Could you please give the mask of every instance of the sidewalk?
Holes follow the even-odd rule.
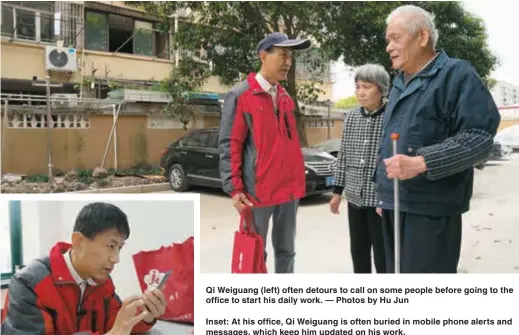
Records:
[[[516,191],[519,185],[519,153],[515,153],[508,162],[499,162],[480,171],[476,170],[475,188],[470,212],[464,215],[463,241],[461,258],[459,266],[460,272],[479,273],[519,273],[519,192]],[[346,207],[343,203],[340,215],[330,215],[327,196],[315,199],[302,201],[298,214],[298,228],[296,244],[296,273],[353,273],[349,250]],[[231,207],[230,199],[221,192],[202,190],[201,199],[201,223],[200,227],[201,241],[201,272],[230,272],[230,264],[233,237],[238,223],[238,216]],[[269,255],[272,255],[270,233],[267,242]],[[272,257],[269,257],[268,264],[269,270],[273,269]]]

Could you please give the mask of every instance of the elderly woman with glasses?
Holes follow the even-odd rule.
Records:
[[[333,214],[338,214],[342,195],[344,191],[346,196],[350,239],[350,249],[355,273],[372,273],[371,249],[373,249],[375,267],[378,273],[386,273],[386,269],[381,218],[377,210],[377,204],[375,184],[372,180],[375,171],[378,154],[378,149],[382,134],[382,125],[385,102],[389,87],[389,75],[381,65],[375,64],[367,64],[357,69],[354,79],[356,86],[355,94],[360,104],[359,108],[347,113],[345,117],[335,175],[334,193],[330,203],[330,209]]]

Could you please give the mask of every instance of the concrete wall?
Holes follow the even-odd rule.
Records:
[[[89,115],[90,127],[87,129],[52,129],[52,147],[53,163],[55,170],[65,172],[75,169],[92,169],[101,165],[113,122],[113,116],[109,115]],[[159,165],[161,150],[188,132],[182,129],[149,129],[147,115],[123,115],[119,116],[117,123],[117,165],[119,169],[129,168],[143,162],[152,165]],[[3,128],[5,138],[3,160],[3,173],[28,174],[37,174],[46,173],[48,160],[47,147],[47,129],[25,129]],[[203,128],[220,127],[220,117],[216,115],[198,115],[194,123],[194,128]],[[309,145],[313,145],[327,139],[327,128],[306,128]],[[109,147],[104,167],[109,168],[115,167],[113,139]],[[331,138],[339,138],[342,130],[342,120],[335,120],[335,126],[331,130]],[[3,127],[2,117],[0,121]]]
[[[327,136],[328,132],[328,128],[308,128],[307,126],[306,131],[307,140],[310,147],[321,142],[328,140]],[[330,139],[336,139],[341,137],[342,130],[343,126],[343,120],[334,120],[334,124],[330,131]]]
[[[168,60],[156,59],[134,55],[121,54],[119,53],[114,55],[106,52],[90,51],[86,50],[84,57],[84,76],[91,76],[92,70],[97,69],[95,76],[101,78],[127,79],[130,80],[160,80],[167,76],[171,70],[173,64]],[[18,79],[26,79],[31,80],[33,76],[37,76],[41,78],[45,76],[45,50],[44,45],[34,43],[14,42],[3,42],[1,53],[2,62],[1,67],[3,78]],[[55,78],[67,82],[79,83],[81,75],[79,68],[83,58],[81,50],[78,50],[78,71],[72,74],[70,78],[66,78],[65,75],[55,74]]]
[[[94,76],[100,79],[149,81],[159,81],[168,77],[174,65],[173,61],[149,57],[120,53],[115,54],[107,52],[84,50],[84,60],[82,50],[78,50],[78,71],[69,76],[63,73],[52,73],[52,81],[64,83],[81,83],[81,64],[84,64],[83,77],[91,77],[94,70],[96,70]],[[16,41],[11,42],[2,39],[1,48],[1,78],[32,80],[34,75],[41,79],[46,75],[45,66],[45,47],[41,44]],[[232,87],[220,84],[218,77],[209,78],[201,89],[201,91],[224,93],[228,92]],[[320,85],[319,87],[325,92],[318,99],[320,100],[332,99],[332,85]]]
[[[172,61],[155,58],[119,53],[115,54],[104,52],[86,50],[83,58],[82,51],[78,49],[78,71],[69,76],[61,73],[52,73],[52,82],[71,83],[81,83],[81,77],[80,64],[84,63],[83,76],[88,77],[92,75],[93,70],[98,70],[94,73],[96,78],[107,79],[150,81],[161,81],[169,75],[174,65]],[[32,80],[33,75],[41,79],[46,75],[45,66],[45,48],[43,44],[20,42],[8,42],[2,39],[1,48],[1,78]],[[211,92],[226,93],[231,87],[221,85],[216,77],[210,77],[201,90]]]
[[[55,168],[64,172],[77,168],[84,169],[93,169],[101,164],[113,122],[113,115],[90,115],[90,129],[52,129],[52,146],[53,164]],[[142,115],[135,116],[121,115],[117,123],[117,156],[118,168],[128,168],[137,164],[145,162],[158,166],[161,150],[170,143],[186,133],[183,129],[148,129],[146,116]],[[11,129],[7,128],[4,135],[5,139],[3,158],[3,172],[10,173],[37,174],[47,172],[47,129]],[[106,169],[114,167],[114,150],[112,141],[109,148],[105,165]]]
[[[111,129],[113,120],[112,115],[90,115],[90,129],[52,129],[52,145],[53,162],[55,169],[65,172],[74,169],[93,169],[101,164]],[[161,150],[188,132],[182,129],[149,129],[146,115],[121,115],[118,120],[117,127],[117,165],[119,169],[129,168],[137,164],[144,163],[155,165],[159,164]],[[47,129],[14,129],[6,128],[4,133],[5,138],[3,158],[3,173],[34,174],[47,173]],[[306,127],[308,145],[312,146],[323,141],[327,140],[327,128],[314,128]],[[220,117],[216,115],[198,116],[195,121],[195,128],[204,128],[219,127]],[[335,119],[330,132],[330,138],[340,138],[343,126],[343,119]],[[115,167],[113,140],[109,147],[105,164],[107,168]],[[519,119],[502,121],[499,130],[519,123]]]

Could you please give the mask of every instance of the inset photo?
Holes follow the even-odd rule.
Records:
[[[1,296],[1,334],[35,333],[48,334],[74,334],[78,333],[115,334],[192,334],[194,322],[194,291],[195,243],[195,221],[198,221],[199,199],[197,195],[67,195],[40,196],[20,195],[5,196],[0,200]]]

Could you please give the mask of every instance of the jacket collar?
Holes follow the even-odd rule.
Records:
[[[423,78],[434,76],[438,71],[442,69],[449,58],[448,54],[443,50],[439,50],[438,54],[434,60],[417,74],[413,79],[420,77]],[[393,85],[402,90],[405,90],[406,86],[403,72],[400,72],[393,81]]]
[[[83,280],[72,267],[72,264],[65,259],[65,257],[69,257],[68,253],[71,249],[71,244],[63,242],[59,242],[51,249],[50,256],[50,261],[51,271],[53,279],[56,284],[68,284],[70,283],[79,284],[86,280]],[[94,286],[98,285],[91,279],[87,279],[86,281],[89,285]]]
[[[273,89],[277,92],[276,85],[272,85],[258,72],[255,77],[256,80],[263,89],[263,90],[268,92],[269,91]]]
[[[254,95],[255,94],[262,93],[266,93],[266,92],[257,80],[256,77],[256,73],[250,73],[247,77],[247,81]],[[276,85],[276,89],[278,96],[278,97],[284,94],[286,94],[286,91],[281,84],[277,83]]]
[[[90,278],[86,279],[86,280],[81,277],[74,267],[72,261],[71,250],[69,250],[63,255],[65,260],[65,262],[70,273],[75,282],[80,286],[86,284],[90,285],[91,286],[97,286],[96,282]]]
[[[364,107],[361,107],[361,112],[364,117],[374,118],[380,115],[384,112],[387,103],[388,102],[384,101],[379,109],[375,111],[372,113],[368,113]]]

